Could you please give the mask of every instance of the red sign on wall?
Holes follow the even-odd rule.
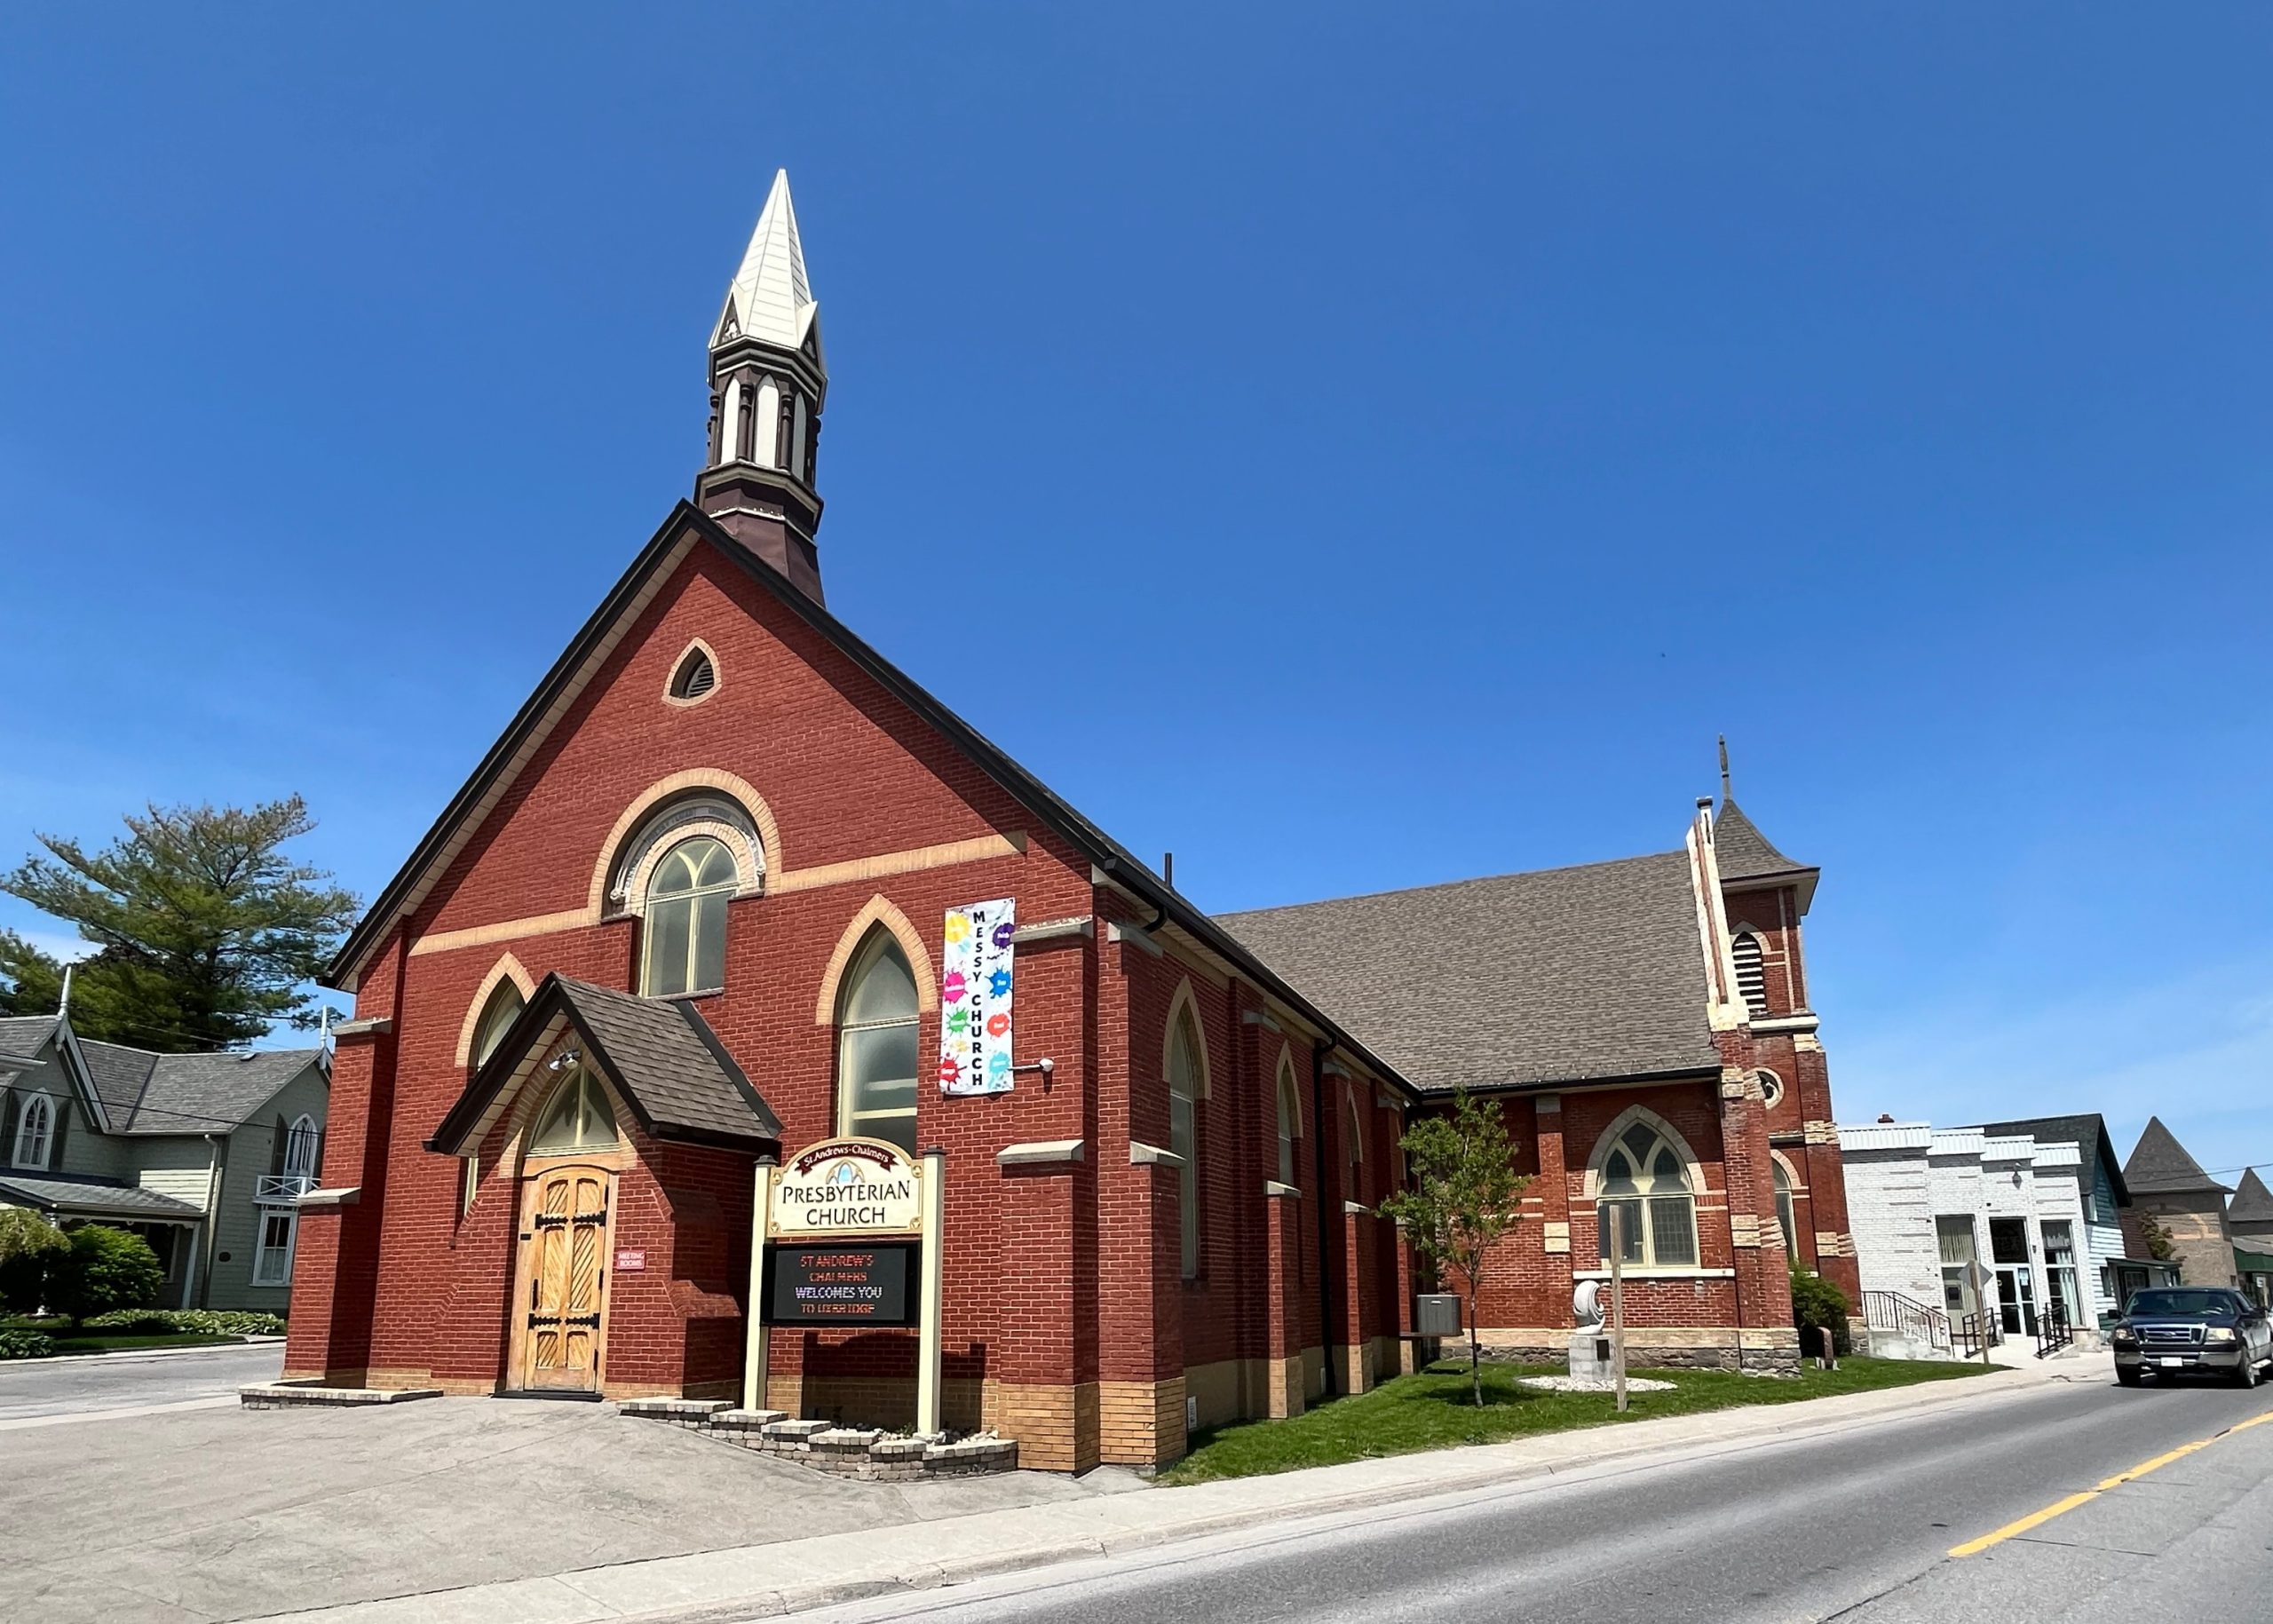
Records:
[[[645,1265],[645,1254],[644,1249],[619,1249],[615,1254],[614,1266],[618,1272],[644,1272]]]

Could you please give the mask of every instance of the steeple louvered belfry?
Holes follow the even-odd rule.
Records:
[[[709,369],[711,400],[708,462],[696,487],[696,503],[818,602],[823,598],[814,538],[822,508],[813,475],[828,379],[815,299],[812,294],[786,172],[779,170],[710,336]]]

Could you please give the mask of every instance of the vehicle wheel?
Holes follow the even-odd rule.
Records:
[[[2118,1366],[2116,1373],[2119,1383],[2126,1387],[2139,1387],[2142,1382],[2142,1374],[2138,1368]]]
[[[2245,1389],[2253,1389],[2258,1385],[2260,1379],[2260,1367],[2257,1362],[2245,1356],[2236,1371],[2233,1378],[2235,1384]]]

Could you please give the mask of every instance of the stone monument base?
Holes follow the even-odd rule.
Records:
[[[1569,1343],[1569,1374],[1573,1382],[1606,1385],[1613,1381],[1613,1366],[1608,1328],[1605,1325],[1578,1327],[1572,1332]]]

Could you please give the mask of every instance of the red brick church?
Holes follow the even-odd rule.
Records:
[[[943,1401],[948,1426],[999,1428],[1029,1466],[1160,1465],[1184,1453],[1187,1425],[1289,1413],[1409,1367],[1414,1271],[1379,1202],[1398,1182],[1402,1124],[1458,1086],[1501,1098],[1532,1184],[1483,1305],[1492,1342],[1561,1358],[1574,1281],[1602,1271],[1610,1206],[1625,1206],[1628,1318],[1639,1363],[1793,1364],[1786,1254],[1857,1291],[1829,1089],[1800,946],[1818,872],[1783,857],[1728,799],[1702,803],[1661,854],[1222,917],[1206,914],[830,614],[822,599],[815,459],[828,380],[822,337],[785,178],[778,178],[712,335],[708,463],[375,902],[333,967],[357,1009],[339,1036],[322,1180],[302,1215],[286,1375],[380,1386],[726,1397],[741,1391],[756,1167],[833,1135],[946,1151]],[[950,1094],[939,1081],[946,913],[997,899],[1015,905],[1016,1052],[1001,1092]],[[762,1402],[794,1414],[903,1425],[915,1413],[912,1331],[774,1331]],[[544,1255],[587,1295],[545,1310]]]

